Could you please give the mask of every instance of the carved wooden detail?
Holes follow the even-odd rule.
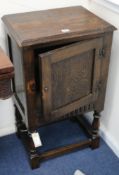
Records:
[[[82,114],[86,112],[88,112],[94,110],[94,104],[92,103],[93,104],[89,104],[81,107],[65,115],[61,117],[62,119],[65,118],[63,119],[67,118],[71,118]]]

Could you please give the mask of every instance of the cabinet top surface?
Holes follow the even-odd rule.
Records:
[[[115,30],[115,27],[101,19],[81,6],[77,6],[75,7],[71,7],[55,9],[38,11],[28,12],[9,15],[5,15],[2,19],[6,26],[9,33],[16,41],[19,46],[22,47],[49,42],[60,40],[73,38],[80,37],[85,37],[88,35],[97,35],[106,32]]]

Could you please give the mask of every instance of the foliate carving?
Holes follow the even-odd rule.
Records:
[[[71,112],[64,115],[65,116],[60,116],[60,120],[61,119],[65,119],[74,117],[80,115],[84,113],[89,112],[93,110],[94,110],[94,105],[95,104],[92,103],[88,104],[77,109]],[[59,117],[55,118],[55,120],[56,122],[59,118],[57,118]],[[54,119],[53,118],[53,120],[54,120]]]

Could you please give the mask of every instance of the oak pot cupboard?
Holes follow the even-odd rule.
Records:
[[[106,87],[108,72],[111,48],[113,32],[116,28],[107,22],[101,19],[81,6],[74,7],[71,7],[23,13],[9,15],[5,15],[2,19],[5,25],[8,42],[10,57],[13,62],[15,69],[15,77],[13,81],[14,100],[15,108],[16,120],[18,135],[24,142],[29,153],[30,162],[32,168],[38,167],[41,160],[62,154],[78,148],[89,146],[93,149],[99,147],[99,136],[98,132],[99,126],[100,113],[104,108],[104,103]],[[65,119],[71,119],[79,122],[89,136],[87,140],[78,143],[74,143],[70,145],[47,151],[41,154],[37,150],[32,136],[35,132],[38,138],[37,129],[42,126]],[[84,114],[90,111],[94,111],[93,120],[91,124],[88,123],[84,116]]]

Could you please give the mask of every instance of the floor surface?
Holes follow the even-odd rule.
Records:
[[[17,135],[13,134],[8,136],[2,137],[0,139],[0,175],[73,175],[76,169],[80,169],[82,171],[87,175],[119,175],[119,160],[105,143],[102,139],[101,142],[100,148],[97,149],[92,151],[90,148],[85,149],[76,151],[56,158],[50,159],[41,163],[40,168],[33,170],[31,170],[29,165],[28,162],[26,153],[24,148],[21,142],[16,136]],[[65,145],[70,143],[77,142],[80,140],[86,139],[84,138],[86,137],[82,134],[82,130],[78,128],[80,127],[75,122],[67,121],[62,121],[62,122],[45,127],[41,128],[39,131],[43,145],[40,149],[41,152],[48,149],[53,147],[53,146],[57,147],[65,144]]]

